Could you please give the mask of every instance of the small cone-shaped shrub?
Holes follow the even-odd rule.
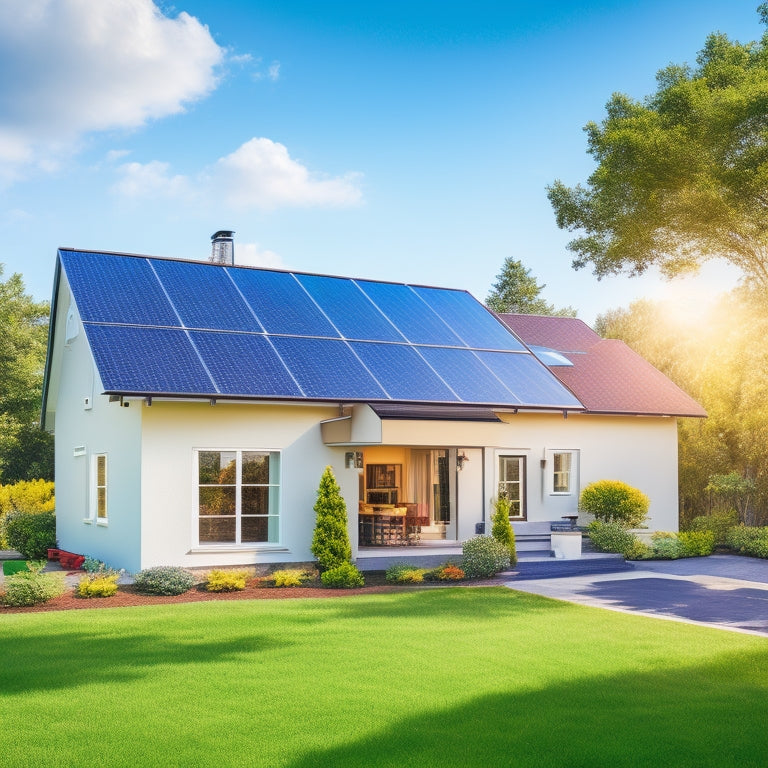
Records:
[[[510,565],[515,566],[517,562],[515,535],[509,519],[511,508],[511,504],[508,498],[501,494],[494,502],[494,511],[492,517],[492,526],[491,533],[494,538],[508,549],[510,554]]]
[[[323,473],[318,490],[317,500],[314,507],[316,514],[316,525],[310,550],[317,559],[322,570],[329,570],[351,561],[351,546],[347,529],[347,512],[346,505],[334,476],[332,469],[329,465]]]

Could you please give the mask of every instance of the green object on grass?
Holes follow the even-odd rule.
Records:
[[[766,638],[580,606],[496,587],[452,587],[329,598],[229,601],[0,615],[0,751],[4,766],[95,765],[105,768],[192,766],[196,768],[401,768],[464,768],[471,766],[562,768],[566,766],[762,768],[768,749],[768,644]],[[112,716],[110,723],[83,714],[95,708]]]
[[[27,570],[27,560],[5,560],[3,563],[3,575],[8,576],[21,571]]]

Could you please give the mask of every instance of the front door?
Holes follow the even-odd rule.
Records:
[[[429,518],[429,525],[422,528],[422,539],[456,539],[455,499],[456,493],[456,449],[412,449],[409,469],[410,485],[410,495],[419,506],[420,514]]]

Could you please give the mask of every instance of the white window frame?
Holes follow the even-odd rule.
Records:
[[[502,480],[502,460],[509,459],[517,460],[519,465],[519,479],[518,483],[519,491],[519,514],[511,514],[509,519],[520,520],[527,520],[527,454],[516,451],[510,450],[508,451],[498,451],[496,458],[496,490],[499,495],[506,492],[501,487],[511,481]]]
[[[573,449],[551,449],[549,452],[549,464],[551,468],[548,474],[549,495],[554,496],[571,496],[575,494],[578,487],[578,478],[580,454],[579,450]],[[569,478],[569,482],[567,490],[556,490],[556,478],[558,473],[568,472]],[[568,470],[558,470],[556,464],[556,455],[568,455],[570,458],[570,466]]]
[[[201,447],[193,449],[194,477],[194,548],[199,550],[214,549],[229,549],[247,550],[282,547],[282,498],[283,478],[282,473],[283,459],[281,450],[266,448],[239,448]],[[214,453],[234,453],[236,458],[235,485],[235,541],[200,541],[200,535],[200,488],[203,487],[217,487],[213,484],[209,485],[200,483],[200,454],[209,452]],[[267,487],[269,491],[268,508],[272,508],[273,503],[272,494],[277,493],[277,499],[273,502],[277,513],[262,515],[267,519],[274,518],[277,526],[277,536],[275,541],[242,542],[242,456],[248,453],[270,454],[270,459],[276,455],[278,465],[276,473],[277,481],[264,484],[245,484]]]
[[[86,522],[107,526],[109,521],[109,465],[108,454],[105,452],[98,453],[93,453],[91,457],[90,476],[90,494],[88,515]],[[104,462],[104,480],[103,485],[99,484],[99,462],[102,458]],[[99,491],[103,489],[103,515],[99,515]]]

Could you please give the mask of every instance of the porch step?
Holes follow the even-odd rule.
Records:
[[[579,559],[566,560],[549,557],[547,552],[541,551],[538,557],[532,557],[530,552],[519,558],[517,567],[498,575],[511,581],[552,578],[619,572],[633,570],[635,565],[626,561],[622,555],[612,554],[588,555]]]

